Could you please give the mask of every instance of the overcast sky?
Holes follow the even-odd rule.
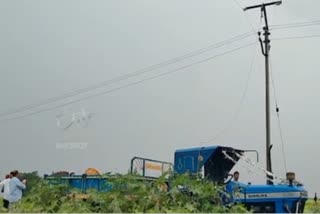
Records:
[[[141,156],[173,162],[174,149],[211,145],[224,145],[244,149],[256,149],[260,152],[261,166],[265,166],[264,63],[260,47],[256,44],[173,73],[107,94],[16,120],[0,120],[1,164],[0,174],[4,174],[12,169],[27,171],[38,170],[41,174],[59,170],[66,170],[81,173],[88,167],[95,167],[102,171],[127,171],[132,156]],[[207,0],[197,1],[173,0],[157,1],[141,0],[121,1],[117,0],[93,1],[45,1],[41,0],[25,1],[6,0],[0,2],[0,69],[1,73],[0,86],[0,113],[90,86],[191,52],[248,32],[259,27],[260,12],[255,11],[244,12],[239,8],[262,2],[251,0]],[[320,61],[318,55],[320,37],[290,40],[274,40],[271,45],[272,65],[285,144],[285,150],[288,170],[296,172],[296,177],[306,185],[311,194],[320,190],[318,166],[320,105],[319,96]],[[201,60],[258,41],[254,35],[245,39],[150,72],[70,98],[6,117],[2,119],[31,113],[122,86],[194,63]],[[285,0],[281,6],[269,8],[270,25],[318,20],[320,3],[316,0]],[[277,124],[274,100],[272,95],[272,113],[273,167],[276,175],[285,176],[279,131]],[[72,113],[80,112],[82,108],[92,115],[86,126],[74,125],[64,131],[57,126],[56,115],[64,114],[70,122]],[[272,31],[272,38],[312,35],[320,34],[319,25]],[[255,176],[244,164],[240,164],[241,179],[245,181],[264,182],[262,174]],[[61,149],[56,146],[67,142],[86,143],[86,149]],[[240,102],[245,89],[250,67],[254,59],[253,67],[244,101]],[[203,144],[222,130],[226,130],[214,142]],[[238,117],[233,117],[242,102]],[[224,129],[232,121],[232,126]]]

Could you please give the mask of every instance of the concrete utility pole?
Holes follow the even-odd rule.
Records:
[[[270,33],[268,23],[267,14],[267,10],[266,10],[268,6],[276,5],[280,5],[283,1],[274,1],[276,2],[271,2],[269,3],[252,6],[244,8],[244,11],[252,9],[260,8],[265,20],[265,26],[263,27],[264,33],[263,32],[264,37],[264,41],[263,42],[260,36],[261,34],[260,32],[258,33],[259,37],[259,41],[261,45],[262,53],[264,55],[265,59],[265,101],[266,107],[265,105],[266,115],[266,165],[267,171],[272,172],[271,151],[272,146],[271,141],[270,119],[270,105],[269,84],[269,62],[270,42],[270,38],[269,40]],[[272,179],[273,181],[273,176],[267,174],[267,184],[273,184]]]

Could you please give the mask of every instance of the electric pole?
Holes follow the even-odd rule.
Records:
[[[271,151],[272,146],[271,141],[270,119],[270,104],[269,83],[270,78],[269,75],[269,62],[270,44],[270,40],[269,38],[270,34],[267,16],[267,7],[270,6],[275,5],[279,5],[283,2],[281,1],[277,1],[273,2],[257,5],[252,6],[244,8],[244,11],[252,9],[260,8],[263,15],[264,16],[265,26],[263,27],[264,33],[263,32],[264,37],[264,41],[262,41],[260,32],[258,33],[259,37],[259,41],[261,46],[262,54],[264,55],[265,59],[265,98],[266,126],[266,165],[267,171],[272,173]],[[267,173],[267,184],[273,184],[273,176]]]

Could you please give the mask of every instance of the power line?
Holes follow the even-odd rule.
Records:
[[[238,117],[240,113],[242,107],[248,90],[250,78],[252,73],[254,70],[254,64],[256,57],[256,47],[254,49],[254,53],[250,66],[246,81],[244,90],[241,96],[239,104],[234,113],[232,117],[225,127],[220,131],[213,137],[205,142],[203,143],[210,143],[214,141],[220,137],[220,136],[231,128],[234,122]],[[256,42],[252,44],[256,44],[255,45],[258,43]]]
[[[320,25],[320,21],[318,22],[313,22],[302,24],[295,24],[289,25],[291,24],[285,25],[279,25],[275,27],[271,27],[271,30],[275,30],[286,29],[294,28],[305,27],[316,26]]]
[[[156,70],[161,68],[181,61],[212,50],[252,36],[255,33],[247,32],[248,33],[241,34],[224,41],[210,45],[210,46],[193,51],[181,56],[173,58],[151,66],[142,69],[134,72],[130,73],[96,84],[87,87],[72,91],[53,97],[45,99],[36,103],[31,104],[18,107],[13,109],[9,109],[1,113],[0,112],[0,116],[5,116],[9,114],[14,114],[40,107],[54,102],[60,101],[65,99],[92,91],[100,88],[105,87],[118,82],[149,72]],[[300,25],[296,27],[299,27],[304,24],[312,25],[316,24],[320,21],[315,21],[309,22],[291,23],[278,25],[274,25],[274,27],[283,28],[287,27],[291,27],[295,25]],[[275,40],[293,39],[306,38],[319,37],[319,35],[314,35],[312,36],[296,37],[276,38]],[[236,0],[235,0],[239,7],[242,8]],[[252,26],[250,22],[248,23]]]
[[[300,39],[311,38],[315,38],[320,37],[320,34],[314,34],[316,35],[311,35],[299,36],[287,37],[273,38],[273,40],[285,40]]]
[[[249,37],[253,35],[253,33],[247,32],[218,43],[216,43],[207,47],[199,49],[195,51],[190,52],[184,55],[167,60],[162,62],[142,69],[134,72],[130,73],[93,85],[83,88],[65,93],[61,95],[54,97],[45,99],[36,103],[31,104],[18,107],[14,109],[4,111],[4,112],[0,113],[0,117],[2,116],[6,116],[9,114],[14,114],[29,110],[43,106],[54,102],[61,101],[65,99],[95,90],[136,76],[159,69],[166,66],[179,62],[185,59],[190,58],[195,56],[212,50],[232,43]],[[278,28],[293,27],[299,27],[309,25],[307,26],[318,24],[320,24],[320,20],[315,20],[317,21],[290,23],[286,24],[274,25],[273,26]],[[290,37],[280,38],[276,38],[273,40],[282,40],[297,39],[308,38],[319,37],[320,35],[313,35],[309,36]],[[237,1],[235,0],[239,7],[241,7]]]
[[[303,22],[297,22],[284,24],[272,25],[271,24],[270,29],[274,30],[281,29],[291,28],[302,27],[313,26],[320,25],[320,20],[313,20],[315,21]]]
[[[253,70],[253,67],[256,56],[255,51],[253,57],[250,67],[250,68],[247,79],[245,88],[240,100],[239,106],[238,107],[234,113],[233,117],[230,120],[226,126],[212,138],[205,142],[205,143],[209,143],[217,139],[222,134],[232,127],[233,123],[237,118],[239,114],[245,98],[246,96],[248,87],[251,74]],[[261,26],[261,22],[263,17],[263,13],[261,13],[259,26]],[[235,0],[239,7],[242,9],[241,6],[237,0]],[[257,44],[258,40],[257,41],[255,44]],[[253,50],[256,51],[256,49]]]
[[[320,20],[311,20],[313,21],[298,22],[285,23],[283,24],[270,25],[270,27],[281,27],[285,26],[300,25],[308,24],[319,23],[320,21]]]
[[[275,103],[276,105],[276,110],[278,125],[280,136],[281,143],[282,149],[282,153],[284,164],[285,172],[287,172],[287,160],[284,145],[284,141],[283,132],[281,126],[279,111],[278,101],[276,93],[275,84],[273,74],[273,70],[271,58],[270,56],[270,74],[273,90]]]
[[[160,68],[179,62],[185,59],[190,58],[203,53],[208,52],[212,50],[241,40],[249,37],[254,34],[250,32],[246,32],[248,33],[241,34],[221,42],[210,45],[210,46],[193,51],[181,56],[173,58],[151,66],[142,69],[134,72],[119,76],[110,80],[105,81],[97,84],[73,91],[54,97],[42,100],[36,103],[31,104],[18,107],[14,109],[5,111],[0,113],[0,117],[6,115],[11,114],[15,114],[20,112],[29,110],[48,104],[59,101],[85,93],[104,87],[108,86],[115,83],[149,72],[153,71]]]
[[[99,96],[105,95],[121,89],[136,85],[146,81],[154,79],[177,72],[178,71],[191,67],[195,65],[200,64],[213,59],[221,56],[226,55],[239,50],[253,45],[257,43],[250,43],[245,45],[244,45],[230,50],[210,57],[206,58],[190,64],[183,66],[179,68],[175,69],[155,75],[151,77],[145,78],[144,79],[115,88],[102,92],[90,95],[71,101],[67,102],[63,104],[57,105],[53,107],[43,109],[36,111],[20,116],[8,118],[0,119],[0,123],[2,121],[7,121],[19,119],[34,115],[40,113],[49,111],[62,107],[85,100]],[[5,116],[9,116],[12,114],[9,114]]]

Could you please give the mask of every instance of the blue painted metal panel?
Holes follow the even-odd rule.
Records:
[[[302,206],[308,198],[307,193],[303,186],[292,186],[284,184],[276,185],[249,185],[233,181],[228,183],[226,187],[226,191],[229,195],[229,198],[224,197],[225,203],[232,203],[236,202],[245,204],[250,205],[254,204],[256,205],[269,203],[274,204],[276,213],[280,213],[295,212],[297,204],[302,204],[299,206]]]
[[[77,176],[54,177],[46,176],[45,178],[52,184],[64,184],[69,185],[74,188],[76,188],[84,192],[88,191],[86,190],[94,189],[98,191],[105,192],[111,190],[112,186],[108,181],[109,180],[105,177],[95,176],[88,176],[84,177],[75,175]]]
[[[209,147],[201,147],[189,149],[184,149],[176,150],[175,154],[175,158],[174,167],[176,173],[182,174],[187,172],[192,173],[196,173],[203,165],[203,164],[207,162],[211,155],[213,155],[216,150],[219,146],[213,146]],[[199,160],[199,156],[201,157]]]
[[[222,182],[238,160],[240,158],[235,154],[242,154],[243,152],[242,150],[238,150],[230,147],[216,146],[212,146],[208,147],[200,147],[188,149],[184,149],[176,150],[175,155],[175,160],[174,169],[176,173],[181,174],[189,172],[191,174],[199,172],[202,166],[204,169],[204,175],[206,179],[216,182]],[[226,158],[225,153],[233,159],[233,160]]]
[[[69,183],[72,187],[77,188],[82,190],[86,190],[84,188],[84,186],[82,178],[72,178],[68,179],[69,181]]]

